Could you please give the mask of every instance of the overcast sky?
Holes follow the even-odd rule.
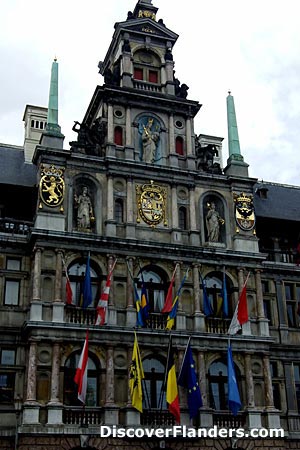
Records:
[[[300,185],[300,35],[299,28],[300,0],[153,0],[153,4],[159,8],[157,19],[162,18],[168,28],[180,35],[173,51],[176,73],[180,81],[190,86],[188,99],[197,100],[203,105],[195,121],[195,132],[224,137],[223,154],[224,166],[228,157],[227,136],[226,99],[228,89],[232,92],[235,102],[241,149],[244,159],[250,166],[249,170],[250,176],[268,181]],[[52,59],[57,56],[59,64],[59,122],[65,135],[65,148],[69,148],[69,141],[76,139],[76,134],[71,131],[74,120],[81,121],[97,84],[103,84],[103,79],[98,73],[97,63],[104,58],[112,37],[115,22],[126,20],[127,12],[134,9],[137,0],[52,0],[48,2],[37,0],[1,0],[0,54],[1,60],[0,83],[0,143],[22,145],[24,137],[22,117],[26,104],[47,106]]]

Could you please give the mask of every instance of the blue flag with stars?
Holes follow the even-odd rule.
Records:
[[[178,385],[186,388],[188,393],[188,407],[191,420],[194,416],[197,416],[199,408],[203,405],[202,400],[201,394],[199,386],[195,369],[195,364],[194,362],[190,345],[188,343],[178,380]]]
[[[228,344],[228,348],[227,359],[228,365],[227,369],[228,373],[228,404],[229,408],[234,416],[236,416],[241,408],[242,404],[241,403],[235,372],[234,365],[231,348]]]

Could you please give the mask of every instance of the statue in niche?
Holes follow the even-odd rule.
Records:
[[[219,242],[220,232],[220,223],[222,226],[225,222],[223,218],[221,218],[217,210],[216,211],[216,206],[214,202],[210,202],[212,203],[207,203],[208,209],[209,207],[206,217],[206,224],[208,239],[209,242]]]
[[[93,211],[93,207],[91,199],[88,193],[88,189],[85,185],[82,189],[82,193],[78,197],[75,193],[74,198],[74,205],[77,210],[77,229],[83,231],[91,230],[92,226],[95,221]]]
[[[153,130],[153,119],[148,117],[148,121],[146,125],[143,124],[142,140],[143,152],[143,161],[147,163],[152,163],[155,161],[156,157],[156,150],[160,135],[158,130],[158,126],[156,126],[156,130]]]

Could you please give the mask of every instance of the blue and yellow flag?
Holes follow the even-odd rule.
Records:
[[[147,291],[145,283],[142,272],[141,273],[142,282],[141,293],[141,314],[144,322],[146,322],[149,318],[149,304],[148,300]]]
[[[179,297],[181,293],[182,288],[185,282],[186,278],[188,274],[189,268],[188,268],[182,280],[179,288],[173,302],[172,308],[167,318],[167,322],[166,327],[167,330],[171,330],[173,327],[175,323],[175,319],[177,314]]]

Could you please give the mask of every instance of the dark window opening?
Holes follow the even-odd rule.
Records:
[[[149,82],[156,83],[158,83],[158,75],[157,71],[149,70]]]
[[[137,80],[143,80],[143,69],[139,68],[135,68],[134,71],[134,78]]]
[[[115,220],[118,223],[123,223],[123,202],[121,199],[117,199],[115,202],[114,214]]]
[[[121,127],[117,126],[114,131],[114,141],[116,145],[122,146],[123,144],[123,131]]]
[[[184,142],[182,137],[178,136],[176,138],[175,145],[176,149],[176,153],[181,156],[185,155],[184,154]]]
[[[180,207],[179,210],[179,228],[183,230],[186,230],[187,228],[187,212],[185,207]]]

